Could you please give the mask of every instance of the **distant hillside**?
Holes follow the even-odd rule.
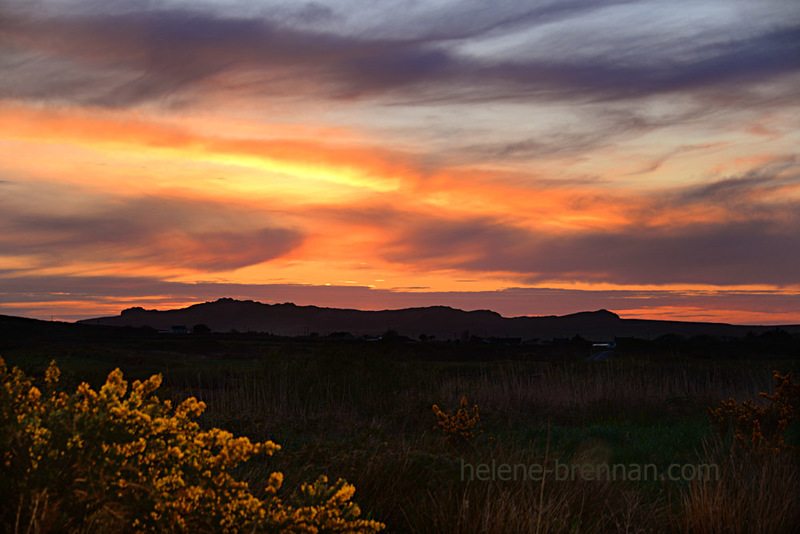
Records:
[[[526,317],[505,318],[493,311],[481,310],[469,312],[442,306],[376,311],[299,306],[289,303],[274,305],[225,298],[191,306],[187,308],[166,311],[148,310],[138,307],[124,310],[119,316],[88,319],[79,323],[115,326],[147,326],[160,330],[168,330],[174,326],[184,326],[189,329],[198,324],[204,324],[213,331],[224,332],[235,330],[242,332],[253,331],[292,336],[314,333],[324,336],[336,332],[348,332],[356,336],[377,335],[389,330],[414,338],[424,334],[441,340],[458,339],[464,336],[495,337],[513,337],[525,340],[538,339],[570,338],[578,335],[591,340],[611,340],[615,337],[634,337],[650,339],[667,334],[686,336],[706,335],[720,337],[744,337],[750,332],[758,333],[776,328],[772,326],[740,326],[721,323],[711,323],[623,319],[608,310],[576,313],[564,316]],[[800,325],[784,326],[780,329],[800,334]]]

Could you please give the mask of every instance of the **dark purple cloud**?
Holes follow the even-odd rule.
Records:
[[[717,285],[762,284],[790,285],[796,283],[800,268],[800,217],[794,216],[788,222],[763,219],[724,223],[687,223],[677,229],[630,227],[614,231],[577,233],[557,236],[547,233],[540,234],[502,222],[479,219],[456,221],[431,220],[408,228],[384,253],[390,261],[415,263],[435,268],[458,268],[481,272],[499,271],[517,273],[520,280],[530,284],[538,284],[550,280],[577,280],[626,284],[713,284]]]
[[[30,206],[20,207],[10,199],[0,199],[0,255],[33,257],[37,263],[30,268],[64,266],[75,262],[95,260],[106,262],[132,262],[168,268],[181,267],[201,271],[229,270],[266,261],[285,254],[300,244],[303,238],[300,232],[277,224],[265,225],[268,216],[261,220],[246,214],[239,214],[236,207],[204,201],[150,197],[134,199],[106,199],[95,202],[91,209],[56,212],[53,208],[37,210]],[[40,204],[53,206],[53,199],[42,198]]]
[[[587,230],[556,234],[545,227],[540,231],[519,227],[512,221],[486,217],[454,218],[426,217],[414,219],[403,215],[390,216],[384,209],[383,220],[398,230],[395,239],[382,250],[384,257],[395,262],[426,265],[432,268],[457,268],[480,272],[498,271],[516,273],[527,285],[556,280],[577,280],[626,284],[705,284],[724,285],[757,284],[793,285],[797,283],[800,270],[800,201],[786,192],[797,188],[800,178],[795,157],[777,159],[742,175],[728,177],[711,183],[661,191],[654,197],[631,198],[628,206],[622,198],[608,208],[629,214],[635,222],[617,229],[600,231]],[[711,220],[681,219],[683,213],[714,213]],[[664,217],[673,217],[665,224]]]
[[[730,106],[757,95],[749,90],[752,85],[800,72],[800,24],[787,20],[782,27],[735,33],[700,44],[670,61],[650,55],[664,41],[663,47],[675,45],[667,34],[655,34],[616,44],[625,57],[603,49],[594,54],[570,54],[570,46],[585,50],[589,36],[574,35],[583,42],[560,44],[553,54],[539,54],[532,58],[474,57],[458,52],[453,43],[490,35],[505,28],[536,27],[553,19],[586,14],[601,7],[584,2],[569,2],[524,10],[518,3],[494,16],[475,10],[472,20],[445,12],[433,15],[436,24],[406,31],[407,38],[387,30],[389,37],[366,34],[339,34],[290,26],[291,20],[284,17],[245,18],[198,11],[138,11],[52,18],[18,17],[5,21],[0,36],[0,62],[7,74],[0,86],[0,97],[11,98],[57,100],[115,107],[154,101],[182,100],[204,91],[241,90],[257,95],[306,93],[342,98],[383,95],[407,101],[568,99],[610,101],[678,92],[713,94],[718,104],[727,99]],[[249,81],[242,86],[237,77],[245,74]]]
[[[786,188],[800,186],[800,157],[792,154],[776,158],[752,169],[743,174],[726,177],[706,184],[700,184],[685,188],[677,193],[675,201],[681,203],[712,203],[716,205],[722,205],[740,212],[760,207],[774,214],[776,206],[775,200],[767,205],[759,202],[764,195],[778,196],[778,207],[784,197],[780,192]],[[793,203],[791,195],[786,201]],[[790,204],[790,208],[797,207]]]

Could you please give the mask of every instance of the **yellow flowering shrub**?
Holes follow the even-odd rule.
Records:
[[[263,499],[253,496],[245,482],[235,480],[229,470],[256,455],[271,455],[281,448],[272,442],[256,443],[217,428],[202,431],[195,420],[207,406],[192,397],[173,407],[169,400],[160,400],[154,393],[162,383],[160,374],[128,386],[119,368],[111,373],[98,392],[83,382],[71,395],[57,390],[59,370],[52,362],[46,373],[42,390],[17,367],[9,371],[0,357],[0,522],[14,532],[212,532],[373,533],[385,528],[380,522],[359,519],[360,509],[350,500],[356,488],[341,479],[331,486],[325,477],[302,487],[300,495],[285,504],[277,495],[283,480],[282,473],[271,474]]]
[[[751,401],[745,401],[740,404],[733,399],[725,400],[718,406],[708,410],[710,420],[723,432],[733,427],[735,433],[735,439],[742,446],[765,450],[798,449],[798,447],[787,444],[785,440],[785,433],[788,426],[800,417],[800,383],[794,382],[791,371],[783,376],[777,371],[773,371],[776,393],[770,394],[761,392],[760,396],[771,401],[771,404],[764,406],[758,405]]]
[[[432,408],[437,418],[437,425],[435,428],[442,432],[448,445],[455,446],[470,442],[475,436],[474,429],[479,421],[478,405],[474,405],[471,411],[468,407],[468,403],[466,397],[462,397],[459,410],[454,414],[449,414],[440,409],[438,405],[434,404]]]

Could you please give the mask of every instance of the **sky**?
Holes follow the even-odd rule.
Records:
[[[3,0],[0,4],[0,314],[69,321],[115,314],[126,308],[171,309],[224,297],[363,309],[445,305],[467,310],[491,309],[505,316],[556,315],[606,308],[624,317],[775,325],[800,322],[800,7],[795,0],[500,0],[170,1]]]

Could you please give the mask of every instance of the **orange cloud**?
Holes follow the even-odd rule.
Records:
[[[200,135],[183,128],[110,112],[89,113],[77,110],[33,109],[7,106],[0,109],[0,135],[5,138],[23,140],[38,143],[69,143],[81,146],[141,153],[146,152],[182,160],[201,161],[247,167],[276,174],[285,174],[304,181],[313,180],[381,192],[396,190],[412,172],[404,155],[365,146],[342,145],[334,139],[302,139],[280,138],[280,132],[270,131],[270,138],[260,139]],[[296,134],[297,129],[289,128],[289,134]],[[264,124],[266,130],[274,127]]]
[[[656,306],[645,308],[627,308],[615,310],[622,317],[632,319],[667,320],[707,322],[716,322],[749,325],[778,324],[800,324],[800,312],[780,311],[747,310],[728,308],[723,305],[719,308],[703,307],[695,305],[677,306]]]
[[[276,279],[295,283],[376,285],[380,287],[410,287],[460,291],[463,285],[452,280],[471,279],[475,288],[490,290],[514,285],[567,287],[570,283],[641,285],[736,285],[756,283],[764,271],[751,258],[740,256],[732,244],[745,243],[766,258],[780,251],[786,259],[763,280],[766,284],[787,284],[797,257],[785,247],[796,235],[775,225],[796,219],[790,204],[776,209],[776,200],[797,189],[792,158],[759,155],[741,175],[703,184],[648,190],[616,185],[610,180],[548,176],[553,164],[510,170],[488,164],[456,167],[423,165],[425,154],[378,148],[356,133],[326,140],[310,137],[326,128],[273,125],[262,138],[252,122],[237,128],[226,122],[226,136],[214,135],[213,117],[206,123],[127,112],[37,109],[6,105],[0,108],[0,138],[15,148],[3,167],[36,178],[40,191],[59,191],[58,195],[28,195],[27,206],[18,195],[7,197],[6,217],[13,216],[6,239],[17,260],[34,257],[29,271],[56,274],[95,271],[110,274],[144,272],[188,280],[199,273],[227,273],[231,280],[253,282]],[[106,167],[87,166],[96,156]],[[114,224],[103,234],[97,233],[109,220]]]

